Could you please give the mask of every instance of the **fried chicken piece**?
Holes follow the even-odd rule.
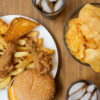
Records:
[[[6,33],[6,32],[8,28],[8,24],[1,19],[0,20],[0,34],[2,34]]]
[[[32,21],[26,18],[20,17],[18,18],[16,18],[12,20],[6,33],[4,37],[4,38],[7,43],[12,42],[19,38],[23,36],[28,32],[29,32],[33,29],[40,25],[40,24],[34,21]]]
[[[7,46],[7,47],[4,52],[4,56],[3,54],[0,58],[0,78],[2,78],[8,74],[13,70],[14,70],[14,67],[12,63],[13,59],[13,56],[15,52],[15,44],[13,43],[9,43]]]
[[[42,74],[46,74],[51,70],[52,66],[52,61],[48,54],[40,50],[36,45],[34,41],[30,40],[28,42],[27,40],[26,46],[31,53],[32,53],[33,59],[34,64],[36,69]]]

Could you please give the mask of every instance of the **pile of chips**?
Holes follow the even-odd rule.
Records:
[[[67,31],[65,36],[66,40],[66,42],[71,53],[78,59],[82,62],[87,63],[97,72],[100,72],[100,8],[94,6],[90,4],[85,5],[81,10],[80,10],[78,18],[74,18],[69,21],[68,26],[69,27],[68,31]]]

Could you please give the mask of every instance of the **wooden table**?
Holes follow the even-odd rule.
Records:
[[[68,53],[64,45],[63,38],[63,30],[64,24],[66,20],[66,19],[71,12],[76,8],[85,3],[94,2],[100,2],[100,0],[67,0],[65,8],[58,18],[57,18],[54,20],[49,19],[43,16],[34,8],[32,4],[32,0],[0,0],[0,16],[7,15],[15,14],[27,16],[32,18],[35,19],[41,23],[50,31],[56,42],[58,47],[59,53],[59,68],[57,76],[55,82],[56,80],[56,89],[57,87],[56,95],[54,99],[55,100],[65,100],[66,92],[71,83],[73,82],[81,79],[90,80],[97,84],[100,88],[100,74],[95,72],[90,68],[82,65],[75,61]]]

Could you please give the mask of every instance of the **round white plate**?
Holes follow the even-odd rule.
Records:
[[[44,38],[44,47],[51,48],[49,49],[54,49],[55,50],[55,54],[52,56],[53,70],[52,69],[51,74],[53,77],[54,79],[57,73],[58,65],[58,52],[57,47],[53,38],[46,28],[42,25],[41,25],[39,26],[38,27],[33,30],[35,30],[39,31],[40,35],[39,33],[39,37]],[[8,16],[4,16],[0,17],[1,19],[5,21],[5,22],[9,24],[15,17],[23,17],[29,19],[33,21],[34,21],[38,22],[35,20],[25,16],[15,15],[6,15]],[[0,90],[0,100],[8,100],[7,93],[7,87],[4,89]]]

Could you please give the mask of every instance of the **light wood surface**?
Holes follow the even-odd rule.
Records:
[[[43,16],[34,8],[32,4],[32,0],[0,0],[0,16],[9,15],[14,14],[27,16],[32,18],[35,19],[41,23],[50,31],[56,42],[58,47],[59,53],[59,68],[57,76],[55,80],[56,82],[56,89],[57,87],[56,94],[54,100],[65,100],[66,98],[66,92],[71,83],[73,82],[81,79],[90,80],[97,84],[100,88],[100,73],[98,73],[94,72],[91,68],[84,66],[75,61],[68,53],[64,45],[63,38],[63,29],[66,19],[71,12],[76,8],[85,3],[94,2],[100,2],[100,0],[67,0],[65,8],[61,14],[60,15],[60,16],[55,19],[52,20],[47,18]]]

